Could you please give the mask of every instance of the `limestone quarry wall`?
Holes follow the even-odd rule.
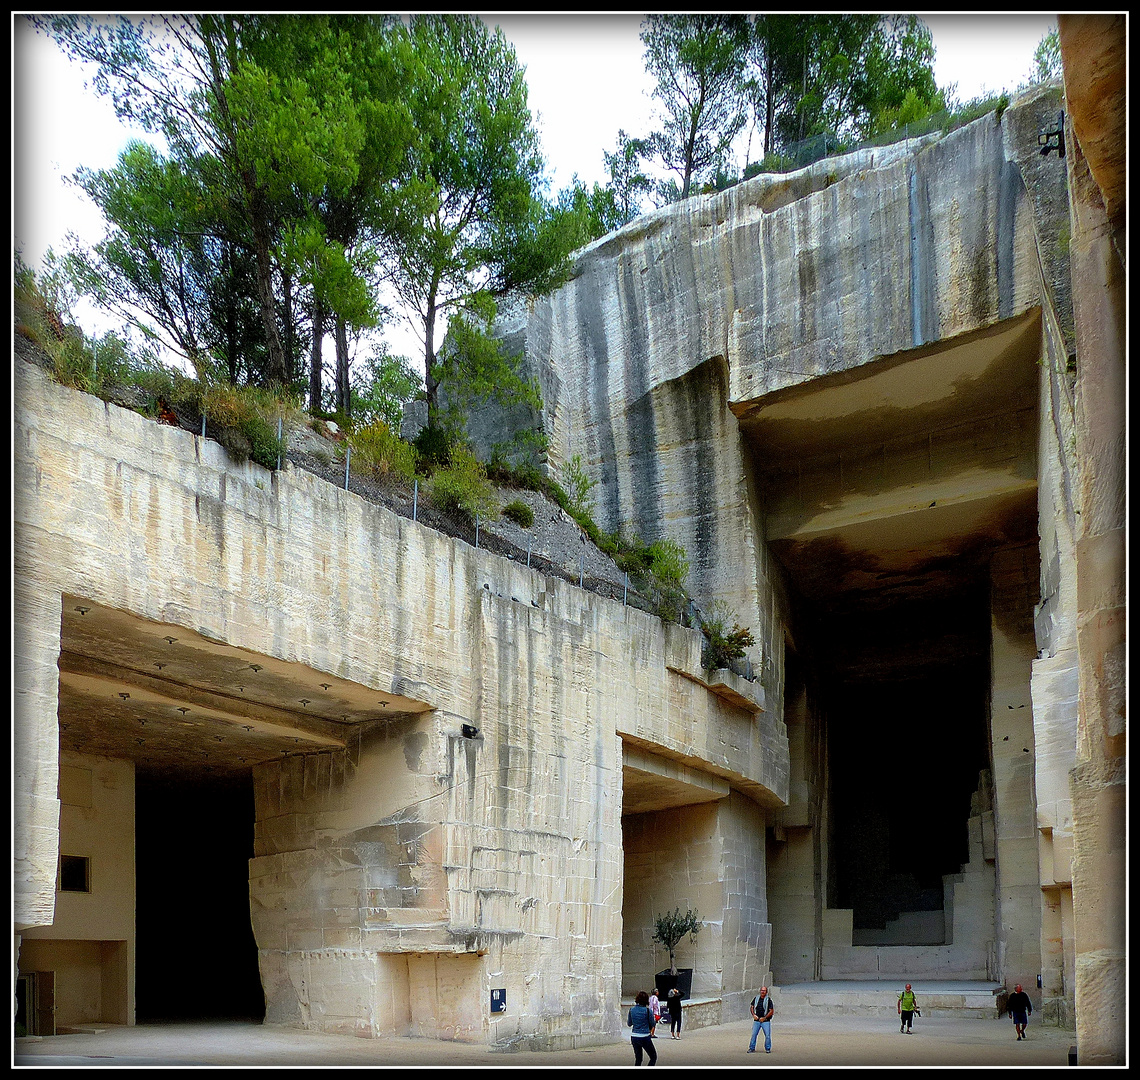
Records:
[[[1075,764],[1069,775],[1073,818],[1072,879],[1078,1061],[1089,1065],[1125,1064],[1127,853],[1126,798],[1126,543],[1127,349],[1125,234],[1126,200],[1127,32],[1123,13],[1059,15],[1058,26],[1070,120],[1066,132],[1071,218],[1071,248],[1076,355],[1076,418],[1073,454],[1081,464],[1076,496],[1075,571],[1077,585],[1078,721]]]
[[[578,453],[596,486],[597,520],[605,530],[622,526],[649,540],[667,536],[684,544],[692,564],[690,586],[700,605],[724,599],[757,634],[757,662],[780,701],[782,578],[763,545],[764,521],[737,420],[756,398],[821,376],[854,369],[885,356],[963,335],[1026,312],[1042,302],[1042,255],[1062,311],[1071,312],[1056,242],[1056,221],[1065,211],[1058,170],[1038,177],[1036,128],[1060,106],[1060,89],[1051,86],[938,140],[929,138],[830,159],[788,176],[759,176],[718,194],[688,199],[643,217],[583,250],[567,285],[502,318],[498,331],[542,387],[551,471]]]
[[[17,706],[17,925],[50,924],[58,846],[56,670],[63,593],[429,704],[433,711],[396,718],[338,751],[290,757],[255,768],[256,848],[250,871],[251,905],[271,1019],[333,1031],[417,1033],[551,1047],[614,1038],[619,1032],[622,894],[622,732],[691,767],[706,769],[748,793],[746,805],[781,805],[787,799],[787,745],[782,722],[731,703],[701,682],[699,635],[598,597],[422,527],[305,473],[233,465],[220,446],[53,384],[37,368],[18,363],[16,465]],[[438,985],[465,987],[462,1008],[429,993]],[[490,990],[507,990],[507,1012],[489,1015]],[[476,739],[461,736],[464,723],[479,729]]]

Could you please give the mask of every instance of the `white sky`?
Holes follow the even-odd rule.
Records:
[[[524,14],[484,15],[484,21],[502,28],[526,68],[531,108],[537,116],[553,194],[569,184],[575,172],[587,186],[606,180],[602,153],[614,148],[619,128],[631,135],[646,135],[653,125],[652,81],[645,74],[638,32],[642,16],[629,14]],[[67,61],[49,40],[31,31],[23,17],[13,15],[13,242],[28,264],[38,269],[48,247],[63,251],[69,231],[91,244],[103,236],[101,217],[90,201],[64,182],[81,164],[95,169],[112,167],[132,132],[118,121],[109,102],[84,86],[85,71]],[[957,97],[964,101],[987,92],[1015,89],[1029,74],[1038,42],[1056,21],[1055,14],[924,14],[936,47],[934,70],[939,87],[957,84]],[[385,333],[394,350],[416,358],[422,351],[411,335],[394,329]],[[84,310],[78,313],[87,332],[111,328],[98,313]]]

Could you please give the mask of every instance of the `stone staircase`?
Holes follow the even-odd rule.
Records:
[[[882,945],[923,946],[932,945],[939,946],[945,943],[946,937],[945,911],[941,910],[928,911],[902,911],[897,918],[888,920],[883,930],[869,930],[853,929],[852,945],[860,947]]]
[[[814,1015],[843,1016],[863,1016],[877,1020],[897,1017],[897,1000],[906,983],[910,980],[922,1017],[942,1017],[992,1019],[997,1016],[998,993],[1004,989],[996,982],[974,981],[927,981],[903,978],[897,984],[876,980],[835,980],[770,987],[777,1015],[787,1017],[810,1017]]]

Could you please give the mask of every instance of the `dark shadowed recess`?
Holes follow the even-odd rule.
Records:
[[[136,783],[136,848],[137,912],[136,1017],[138,1022],[229,1019],[264,1020],[265,1005],[250,917],[248,860],[253,856],[254,813],[252,779],[248,773],[236,778],[182,777],[139,771]]]

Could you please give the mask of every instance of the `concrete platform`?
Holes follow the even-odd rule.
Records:
[[[807,1017],[823,1015],[886,1018],[897,1016],[897,1000],[909,980],[922,1016],[980,1019],[998,1018],[998,1000],[1005,989],[997,982],[924,980],[912,978],[900,980],[897,984],[878,980],[835,980],[774,986],[770,990],[779,1016]]]

